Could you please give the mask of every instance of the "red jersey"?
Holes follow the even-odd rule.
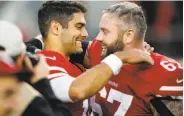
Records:
[[[103,89],[95,96],[90,100],[90,104],[95,115],[106,116],[124,116],[124,115],[128,116],[149,115],[153,115],[150,107],[149,102],[152,98],[156,96],[160,97],[169,96],[174,96],[181,97],[183,94],[183,83],[182,85],[183,79],[183,69],[179,63],[178,63],[174,60],[159,54],[155,53],[151,53],[151,56],[155,62],[153,66],[151,65],[146,64],[128,65],[124,65],[118,75],[113,77]]]
[[[69,89],[72,82],[78,76],[84,71],[85,71],[84,67],[82,65],[78,64],[71,63],[68,59],[65,58],[60,54],[56,52],[50,51],[44,51],[40,53],[43,54],[46,58],[46,60],[49,66],[49,69],[50,73],[48,77],[50,80],[51,85],[54,92],[58,99],[62,100],[60,101],[66,102],[69,107],[71,111],[74,116],[80,116],[82,115],[84,111],[82,102],[73,103],[69,96]]]

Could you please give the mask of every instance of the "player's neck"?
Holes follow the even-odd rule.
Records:
[[[135,49],[133,48],[139,49],[144,51],[145,49],[144,50],[144,46],[143,42],[139,41],[140,42],[135,42],[135,41],[129,45],[125,46],[124,50],[131,49]]]
[[[145,50],[144,47],[143,42],[139,43],[137,43],[133,45],[133,48],[136,48],[141,50]]]
[[[69,55],[67,55],[67,53],[63,46],[61,42],[55,41],[54,42],[54,38],[47,37],[44,42],[45,46],[44,45],[44,50],[48,50],[60,53],[62,56],[68,59],[69,59]]]

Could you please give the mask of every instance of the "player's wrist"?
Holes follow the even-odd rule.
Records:
[[[119,59],[116,55],[112,54],[108,56],[103,60],[102,59],[102,63],[104,63],[108,65],[111,69],[114,75],[117,75],[120,71],[120,70],[123,65],[123,63],[120,58]]]
[[[123,53],[125,52],[115,52],[114,55],[117,56],[124,64],[126,61],[126,54]]]

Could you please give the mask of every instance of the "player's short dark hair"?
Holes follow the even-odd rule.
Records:
[[[40,31],[43,37],[43,38],[47,37],[48,32],[51,21],[55,20],[56,21],[60,23],[63,27],[64,28],[68,28],[68,22],[72,20],[73,18],[73,14],[79,12],[86,13],[87,11],[86,7],[81,3],[83,2],[73,1],[47,1],[42,4],[38,12],[38,23]]]
[[[130,2],[121,2],[123,3],[119,3],[111,6],[103,11],[103,13],[109,13],[113,15],[114,15],[120,19],[121,23],[123,23],[123,25],[127,25],[126,26],[131,28],[131,27],[136,29],[136,32],[137,38],[144,38],[147,28],[147,25],[145,16],[143,11],[141,7],[134,3]]]

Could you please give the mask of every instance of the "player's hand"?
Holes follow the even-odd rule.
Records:
[[[154,47],[152,47],[146,42],[144,42],[144,47],[147,52],[153,52],[154,51]]]
[[[127,50],[114,53],[115,55],[121,59],[123,63],[133,64],[137,63],[146,62],[149,64],[153,65],[154,63],[154,62],[149,53],[138,49],[129,49],[131,50]]]
[[[101,57],[102,49],[101,45],[98,40],[93,40],[93,41],[89,47],[87,53],[88,51],[88,55],[90,59],[91,65],[94,66],[98,64],[100,64],[101,60]]]
[[[49,74],[48,64],[47,63],[44,56],[43,55],[39,55],[40,59],[37,65],[33,67],[29,58],[27,56],[25,59],[25,63],[26,65],[29,69],[30,70],[33,72],[33,76],[31,77],[30,82],[33,84],[44,78],[47,78]]]

